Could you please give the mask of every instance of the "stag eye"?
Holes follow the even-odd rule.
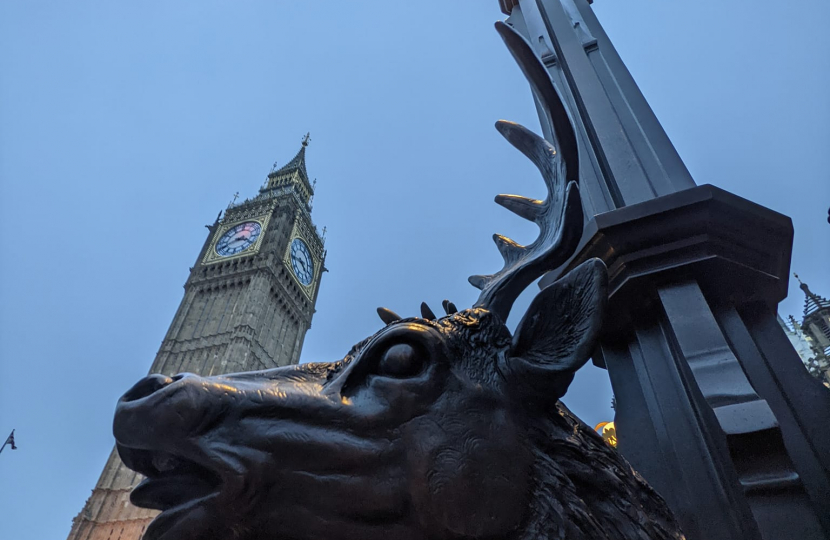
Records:
[[[410,344],[396,344],[386,350],[381,357],[377,366],[377,374],[390,377],[401,378],[416,375],[421,372],[424,363],[423,358]]]

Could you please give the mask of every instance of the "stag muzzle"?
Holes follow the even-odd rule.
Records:
[[[179,449],[185,441],[194,440],[227,422],[233,422],[251,414],[260,415],[264,413],[274,418],[296,419],[300,416],[320,414],[331,406],[331,400],[322,393],[327,371],[321,367],[329,364],[306,365],[261,371],[206,377],[185,373],[169,377],[157,374],[146,377],[137,383],[121,397],[117,404],[113,427],[116,440],[120,445],[136,448],[146,448],[166,450]]]
[[[290,456],[295,434],[310,422],[309,417],[328,417],[324,412],[332,408],[332,400],[322,393],[328,369],[326,364],[287,367],[264,371],[205,377],[185,373],[171,377],[155,374],[142,379],[123,395],[117,405],[113,427],[118,453],[127,466],[147,477],[132,492],[130,501],[139,506],[163,510],[144,537],[153,540],[166,536],[165,531],[192,528],[194,520],[201,520],[215,512],[215,508],[232,506],[242,513],[249,511],[251,493],[268,492],[270,487],[253,488],[253,484],[278,485],[284,480],[292,464],[285,454]],[[306,427],[303,433],[308,436],[312,428]],[[275,468],[276,460],[283,465]]]
[[[121,397],[117,405],[113,428],[115,438],[120,445],[136,448],[157,448],[164,445],[165,440],[176,445],[181,439],[197,433],[204,420],[218,413],[221,404],[214,402],[222,397],[207,389],[206,379],[190,374],[181,374],[171,377],[156,374],[143,378]]]

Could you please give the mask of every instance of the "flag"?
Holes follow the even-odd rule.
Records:
[[[17,448],[15,444],[14,435],[14,431],[13,429],[11,433],[5,442],[4,447],[6,444],[10,445],[12,450],[16,450]]]

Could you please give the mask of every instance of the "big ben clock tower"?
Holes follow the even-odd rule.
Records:
[[[298,362],[305,335],[310,326],[325,260],[323,241],[310,217],[313,188],[306,169],[305,155],[309,140],[307,134],[297,155],[282,168],[272,170],[256,196],[230,205],[209,229],[209,235],[185,284],[185,294],[149,372],[172,374],[186,372],[208,375],[273,368]],[[157,512],[136,507],[129,503],[129,492],[143,477],[124,467],[114,449],[96,486],[79,515],[74,519],[68,540],[138,540]]]

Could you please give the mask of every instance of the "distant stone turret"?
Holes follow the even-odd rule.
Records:
[[[826,386],[830,387],[830,300],[812,292],[807,284],[803,282],[795,275],[805,296],[805,301],[801,323],[797,321],[795,317],[789,315],[789,324],[779,317],[779,323],[786,333],[810,373],[823,382]]]

